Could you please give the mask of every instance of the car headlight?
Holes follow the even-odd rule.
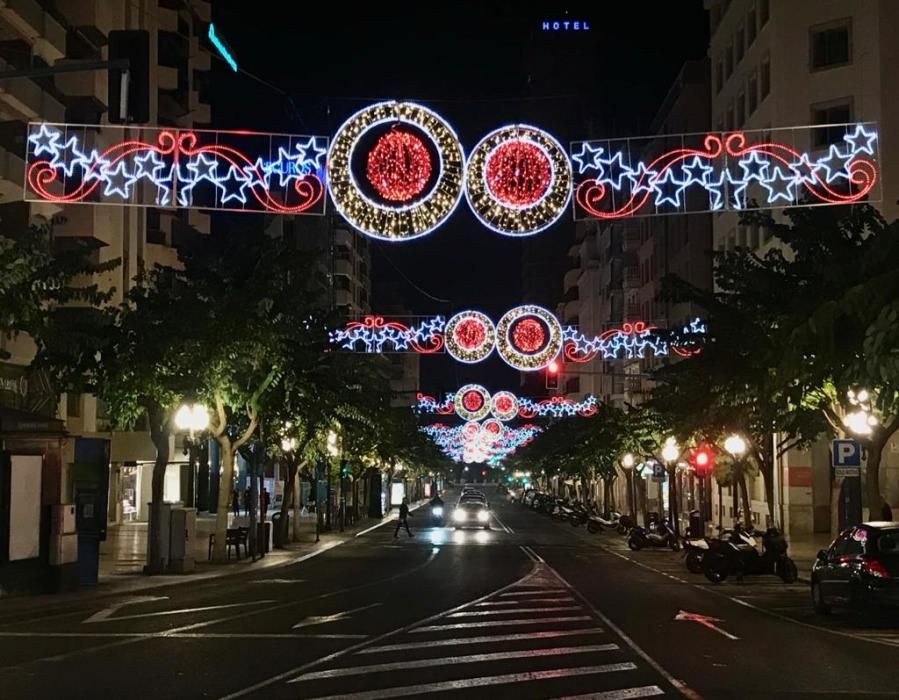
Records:
[[[486,510],[479,510],[477,517],[478,521],[482,522],[488,522],[489,518],[489,512]]]
[[[443,515],[443,508],[439,506],[436,506],[432,508],[432,513],[434,516],[439,517]]]
[[[464,521],[466,518],[466,514],[464,510],[458,507],[453,514],[453,519],[456,521]]]

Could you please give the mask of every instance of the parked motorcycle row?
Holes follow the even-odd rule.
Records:
[[[638,527],[629,516],[616,513],[603,513],[590,504],[532,490],[510,492],[510,499],[556,520],[567,521],[574,527],[585,525],[591,535],[610,530],[627,537],[627,545],[633,551],[654,548],[682,551],[686,568],[693,574],[703,574],[711,583],[720,583],[732,576],[739,580],[746,576],[776,575],[785,583],[794,583],[798,578],[797,566],[788,555],[788,544],[778,529],[770,528],[762,532],[736,524],[733,529],[722,529],[716,537],[679,537],[666,520],[651,517],[647,527]]]

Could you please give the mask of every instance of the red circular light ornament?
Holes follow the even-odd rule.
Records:
[[[444,329],[445,346],[447,351],[454,359],[466,363],[476,363],[482,361],[492,352],[496,339],[496,331],[492,319],[480,312],[468,310],[457,313],[448,320]]]
[[[517,350],[524,353],[531,354],[537,353],[545,346],[547,338],[547,333],[544,325],[541,321],[534,317],[525,317],[512,324],[511,337],[513,347]]]
[[[491,401],[491,411],[493,416],[500,421],[509,421],[515,418],[518,413],[518,401],[514,394],[508,391],[499,391],[492,396]]]
[[[475,391],[470,391],[463,395],[462,402],[466,410],[474,412],[479,410],[483,405],[484,401],[481,395]]]
[[[487,330],[483,323],[477,318],[466,318],[455,327],[453,337],[460,347],[468,351],[474,350],[483,344],[487,335]]]
[[[519,139],[514,139],[503,143],[491,152],[486,160],[485,169],[486,186],[490,193],[501,203],[513,207],[526,207],[534,205],[543,197],[550,185],[552,178],[552,165],[546,154],[535,144]]]
[[[456,392],[454,399],[454,408],[457,415],[464,420],[469,421],[478,421],[486,417],[490,411],[490,394],[483,386],[475,384],[470,384],[462,387]]]
[[[427,148],[420,138],[409,132],[393,130],[380,137],[368,155],[367,159],[366,176],[373,187],[384,199],[393,202],[407,202],[420,195],[426,186],[432,171],[431,156]]]

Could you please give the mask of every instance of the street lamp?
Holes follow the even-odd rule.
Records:
[[[746,453],[747,447],[744,439],[738,435],[732,434],[724,441],[724,449],[735,459],[739,459]]]
[[[292,452],[296,449],[297,443],[296,439],[291,437],[292,438],[283,438],[281,442],[281,447],[283,452],[287,453]]]
[[[680,449],[675,438],[672,436],[666,439],[661,452],[661,456],[665,462],[669,480],[668,488],[669,502],[669,511],[671,523],[677,536],[679,533],[679,524],[677,520],[677,515],[676,500],[677,496],[675,475],[671,465],[676,463],[680,454]]]
[[[847,393],[850,404],[854,406],[855,410],[847,414],[843,419],[844,426],[851,432],[859,436],[870,436],[874,429],[879,423],[878,418],[871,413],[870,394],[865,388],[857,392],[850,390]]]
[[[196,497],[198,490],[198,471],[195,467],[197,450],[202,441],[194,435],[207,430],[209,423],[209,414],[207,408],[202,404],[182,404],[177,411],[174,418],[175,425],[178,430],[187,434],[184,438],[184,450],[188,457],[189,477],[187,481],[189,492],[184,500],[187,506],[196,507]]]
[[[631,453],[625,453],[621,460],[621,465],[626,473],[629,484],[629,492],[631,516],[636,524],[636,505],[637,501],[636,494],[636,481],[633,474],[633,469],[635,460]]]

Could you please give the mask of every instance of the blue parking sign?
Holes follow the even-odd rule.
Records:
[[[860,475],[860,470],[862,453],[861,444],[856,440],[852,439],[832,440],[832,463],[835,477],[856,477]]]

